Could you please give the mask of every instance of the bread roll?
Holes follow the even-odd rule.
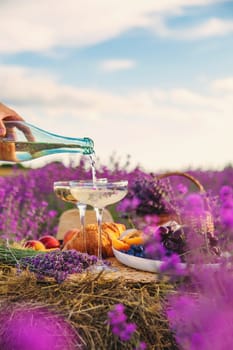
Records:
[[[112,245],[112,239],[118,239],[123,231],[125,231],[125,225],[116,223],[108,223],[106,222],[102,224],[102,232],[101,236],[102,242],[102,255],[104,258],[113,256]],[[91,255],[97,255],[98,251],[98,224],[88,224],[85,228],[87,244],[87,253]],[[70,249],[74,249],[84,253],[84,245],[83,241],[82,232],[78,229],[73,229],[74,233],[72,237],[65,245],[63,249],[65,250]],[[67,232],[65,235],[67,236]]]

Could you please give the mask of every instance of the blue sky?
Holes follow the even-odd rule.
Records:
[[[221,168],[232,162],[233,140],[232,136],[233,124],[233,2],[220,0],[164,0],[161,4],[154,0],[130,0],[126,2],[121,0],[69,0],[63,1],[47,0],[37,1],[21,0],[16,3],[14,0],[0,0],[0,89],[2,102],[17,110],[27,121],[49,131],[63,135],[77,137],[89,136],[94,140],[97,156],[105,163],[114,151],[123,161],[129,153],[133,164],[141,164],[145,169],[155,171],[194,168]]]

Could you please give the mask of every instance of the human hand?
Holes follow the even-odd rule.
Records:
[[[15,121],[19,120],[22,121],[24,120],[20,115],[13,110],[1,103],[0,104],[0,137],[4,137],[6,134],[6,129],[4,124],[4,120],[7,121]]]
[[[35,141],[30,129],[28,126],[17,122],[24,120],[19,114],[5,105],[0,102],[0,140],[1,142],[1,138],[5,138],[9,141],[5,143],[0,142],[0,161],[4,161],[19,162],[16,156],[15,139],[16,141],[15,128],[16,128],[23,132],[25,136],[28,141]],[[5,122],[11,121],[11,124],[6,127]]]

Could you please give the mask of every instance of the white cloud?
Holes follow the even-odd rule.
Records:
[[[100,63],[99,65],[100,69],[106,72],[113,72],[122,70],[126,70],[134,68],[136,66],[136,62],[132,60],[126,59],[111,59],[109,60],[105,60],[101,62]]]
[[[145,1],[139,0],[130,0],[126,1],[114,0],[100,0],[96,1],[90,0],[66,0],[65,5],[63,1],[49,0],[34,1],[22,0],[16,7],[15,0],[9,0],[1,3],[0,8],[0,52],[5,53],[13,53],[25,51],[45,52],[50,51],[59,47],[79,47],[91,45],[116,37],[125,32],[133,28],[149,28],[154,27],[158,35],[166,33],[170,35],[170,31],[164,26],[163,21],[166,16],[180,13],[186,8],[190,6],[203,6],[224,1],[220,0],[165,0],[161,1],[149,0]],[[231,29],[231,23],[215,20],[215,23],[210,23],[203,29],[205,33],[226,32]],[[194,31],[198,32],[191,35],[199,35],[199,30],[197,27]]]
[[[213,89],[218,90],[220,90],[224,92],[225,93],[230,92],[228,93],[233,93],[233,77],[227,77],[229,78],[221,79],[220,79],[213,81],[212,85]]]
[[[198,39],[203,39],[207,38],[227,35],[233,33],[233,21],[228,20],[224,20],[217,18],[211,18],[202,23],[192,27],[187,27],[180,29],[173,29],[166,27],[165,23],[161,23],[160,26],[155,28],[155,32],[156,31],[162,36],[174,38],[179,39],[191,40]]]
[[[103,90],[75,87],[62,84],[57,78],[48,74],[44,71],[38,71],[17,66],[2,66],[0,68],[0,88],[2,101],[8,104],[24,116],[28,121],[45,129],[59,134],[77,137],[88,136],[95,140],[97,155],[102,158],[106,157],[114,150],[123,155],[131,154],[136,163],[138,161],[148,168],[179,168],[191,165],[200,166],[222,166],[231,161],[233,144],[232,136],[233,122],[233,107],[232,102],[233,90],[223,90],[224,82],[232,82],[232,77],[220,80],[209,82],[207,93],[202,95],[194,90],[176,88],[168,89],[150,88],[143,90],[131,90],[122,95]]]
[[[232,105],[230,98],[233,94],[233,78],[231,77],[219,80],[215,80],[209,83],[209,91],[204,95],[190,89],[182,88],[160,89],[156,87],[142,90],[138,89],[130,90],[122,95],[110,92],[106,90],[95,89],[72,86],[61,83],[58,78],[50,74],[46,71],[10,65],[0,65],[0,88],[2,101],[9,100],[18,105],[26,106],[32,108],[43,108],[51,115],[64,116],[65,110],[68,115],[78,115],[86,119],[105,119],[112,116],[126,116],[131,117],[138,116],[142,116],[146,118],[155,118],[160,116],[168,120],[185,121],[191,116],[196,117],[200,110],[204,111],[208,110],[207,114],[212,120],[214,115],[227,110],[232,112]]]

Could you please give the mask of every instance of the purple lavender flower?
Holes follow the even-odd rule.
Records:
[[[91,170],[87,159],[81,159],[77,167],[72,164],[66,166],[57,162],[48,164],[41,168],[28,170],[24,172],[16,169],[13,176],[3,177],[0,178],[0,234],[2,239],[10,239],[19,241],[23,239],[37,239],[42,235],[56,235],[58,222],[60,214],[66,209],[71,208],[70,204],[60,200],[56,196],[53,191],[53,182],[63,179],[67,180],[84,179],[92,179]],[[97,177],[116,179],[117,180],[123,178],[128,179],[130,184],[134,181],[135,177],[146,176],[145,172],[141,171],[138,167],[133,170],[128,171],[128,161],[120,168],[119,162],[116,162],[113,156],[110,166],[100,165],[97,171]],[[131,204],[135,207],[136,203],[134,199]]]
[[[156,226],[152,225],[153,226],[147,226],[144,231],[145,237],[144,249],[145,257],[151,259],[160,260],[165,256],[166,252],[165,248],[164,247],[161,243],[161,241],[160,228]]]
[[[233,230],[233,200],[229,200],[226,202],[224,202],[220,210],[220,215],[222,224],[227,228],[232,228]]]
[[[3,311],[0,314],[3,332],[1,333],[0,346],[1,350],[58,350],[66,349],[67,350],[82,349],[81,344],[78,339],[78,337],[65,320],[43,308],[35,308],[31,309],[26,306],[14,307],[11,313]]]
[[[170,274],[178,276],[182,276],[185,275],[186,271],[185,267],[181,264],[181,260],[179,255],[174,253],[169,256],[164,256],[160,268],[160,272],[163,273]]]
[[[117,335],[121,341],[130,341],[132,337],[132,336],[136,330],[137,327],[136,326],[134,323],[125,323],[124,326],[123,326],[119,324],[112,327],[112,330],[113,334]]]
[[[229,186],[225,186],[227,185],[223,186],[222,186],[220,190],[220,197],[221,201],[225,202],[226,200],[230,198],[232,199],[233,195],[233,189]]]
[[[135,210],[140,203],[140,200],[136,197],[132,197],[134,198],[126,198],[121,201],[118,205],[118,210],[124,213],[130,212]]]
[[[147,344],[145,342],[141,342],[136,346],[135,350],[146,350],[147,348]]]
[[[233,316],[233,304],[232,300],[233,286],[232,268],[227,261],[226,264],[215,266],[199,266],[191,271],[191,284],[186,286],[186,288],[180,288],[180,292],[175,295],[171,296],[167,310],[167,314],[171,327],[174,332],[177,341],[181,348],[186,350],[216,350],[231,349],[233,346],[232,332]]]
[[[124,312],[125,310],[125,306],[122,304],[116,304],[113,309],[113,310],[108,313],[109,323],[110,321],[111,326],[113,326],[121,324],[126,322],[127,318],[127,317]]]
[[[68,275],[82,272],[94,264],[98,263],[98,257],[79,252],[75,250],[70,250],[64,251],[57,250],[47,253],[39,254],[35,256],[31,257],[25,257],[20,259],[19,263],[21,268],[28,268],[32,272],[36,273],[39,278],[48,276],[49,277],[54,277],[57,283],[62,283],[66,279]],[[105,263],[108,265],[109,261]]]
[[[150,241],[146,242],[144,249],[146,259],[147,258],[148,258],[156,260],[162,260],[166,253],[166,251],[164,247],[161,243],[161,242],[154,240],[148,240]]]
[[[186,212],[190,212],[195,215],[199,215],[203,214],[204,210],[204,202],[202,196],[199,194],[191,194],[186,197],[186,199],[185,208]]]
[[[227,186],[223,186],[220,191],[221,206],[220,211],[220,216],[221,222],[226,229],[233,229],[233,190],[231,187]]]
[[[187,185],[186,187],[183,183],[179,183],[177,186],[178,193],[181,195],[183,195],[187,193],[188,191]]]
[[[108,312],[108,322],[111,327],[112,331],[114,335],[118,336],[121,341],[130,341],[137,328],[136,324],[134,323],[130,323],[127,321],[127,317],[125,313],[125,306],[122,304],[116,304],[111,311]]]
[[[140,173],[136,178],[129,182],[129,188],[127,196],[118,206],[118,210],[122,212],[124,217],[128,217],[138,226],[143,224],[143,220],[138,219],[152,216],[156,216],[162,213],[168,213],[164,200],[164,196],[166,192],[165,186],[157,180],[154,176]]]
[[[159,220],[159,217],[156,215],[145,215],[144,217],[145,225],[149,226],[150,228],[155,227],[153,228],[157,228]],[[146,226],[145,229],[146,231]]]

